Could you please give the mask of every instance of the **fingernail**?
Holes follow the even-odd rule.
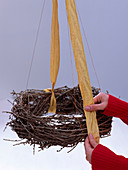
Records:
[[[86,106],[85,109],[87,111],[91,110],[90,109],[90,106]]]
[[[93,135],[91,134],[88,135],[90,136],[88,137],[93,138]]]

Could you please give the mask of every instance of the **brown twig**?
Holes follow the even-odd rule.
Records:
[[[17,93],[13,90],[12,94],[15,98],[12,104],[12,108],[10,112],[7,111],[8,114],[12,115],[10,118],[10,122],[7,123],[7,126],[10,126],[17,134],[21,139],[27,140],[18,144],[28,144],[33,145],[33,148],[37,144],[42,151],[44,148],[48,148],[51,146],[55,146],[60,145],[62,148],[67,147],[72,147],[71,150],[75,148],[79,142],[84,142],[87,135],[86,119],[84,114],[81,94],[78,86],[73,89],[66,86],[54,90],[57,102],[57,113],[49,117],[47,113],[49,106],[51,94],[50,92],[46,92],[42,90],[34,90],[34,89],[23,91]],[[104,115],[97,111],[97,118],[101,137],[105,137],[110,136],[112,117],[108,117]],[[100,89],[92,87],[93,96],[97,95]],[[75,89],[75,94],[74,92]],[[74,101],[75,98],[75,103]]]

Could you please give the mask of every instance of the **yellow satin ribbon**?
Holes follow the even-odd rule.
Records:
[[[76,9],[75,0],[65,0],[68,20],[70,31],[71,41],[74,55],[77,72],[78,76],[79,84],[83,101],[83,108],[85,112],[87,128],[88,130],[88,134],[92,133],[97,143],[99,143],[99,130],[96,117],[96,112],[86,112],[84,108],[86,106],[94,103],[93,98],[90,81],[85,55],[83,43],[80,28],[77,13]]]
[[[46,91],[47,93],[52,91],[52,89],[44,89],[45,93]]]
[[[52,0],[52,16],[51,33],[51,57],[50,70],[50,74],[52,85],[52,94],[51,98],[50,105],[48,112],[50,112],[55,113],[56,111],[56,101],[54,93],[54,88],[56,81],[59,69],[60,59],[60,44],[59,31],[58,14],[58,1],[56,0]]]

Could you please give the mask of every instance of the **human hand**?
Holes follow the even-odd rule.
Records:
[[[100,92],[97,96],[94,97],[94,104],[93,105],[89,105],[85,107],[85,110],[88,111],[92,111],[103,110],[107,107],[108,103],[109,95],[108,95],[104,93]]]
[[[86,160],[89,161],[90,165],[91,163],[91,161],[92,153],[95,147],[98,145],[95,140],[92,134],[89,134],[88,138],[87,136],[84,144],[86,156]]]

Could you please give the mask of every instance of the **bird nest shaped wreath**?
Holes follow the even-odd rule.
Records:
[[[36,90],[32,89],[24,91],[22,91],[19,93],[14,92],[12,93],[15,98],[13,104],[12,102],[13,106],[10,113],[9,111],[10,117],[10,121],[6,124],[11,127],[13,131],[17,133],[18,137],[26,140],[20,143],[33,145],[33,146],[37,145],[42,150],[49,147],[58,145],[62,147],[62,148],[67,147],[72,147],[72,149],[77,146],[78,142],[84,142],[88,134],[87,132],[86,121],[85,115],[83,109],[83,103],[79,86],[73,88],[69,88],[65,85],[64,87],[58,88],[54,90],[55,95],[57,103],[56,114],[48,113],[48,110],[51,96],[51,92],[47,92],[43,90]],[[100,133],[100,137],[105,137],[109,136],[111,131],[112,117],[108,117],[104,115],[99,111],[97,111],[97,119]],[[95,96],[99,93],[99,89],[92,87],[93,96]]]

